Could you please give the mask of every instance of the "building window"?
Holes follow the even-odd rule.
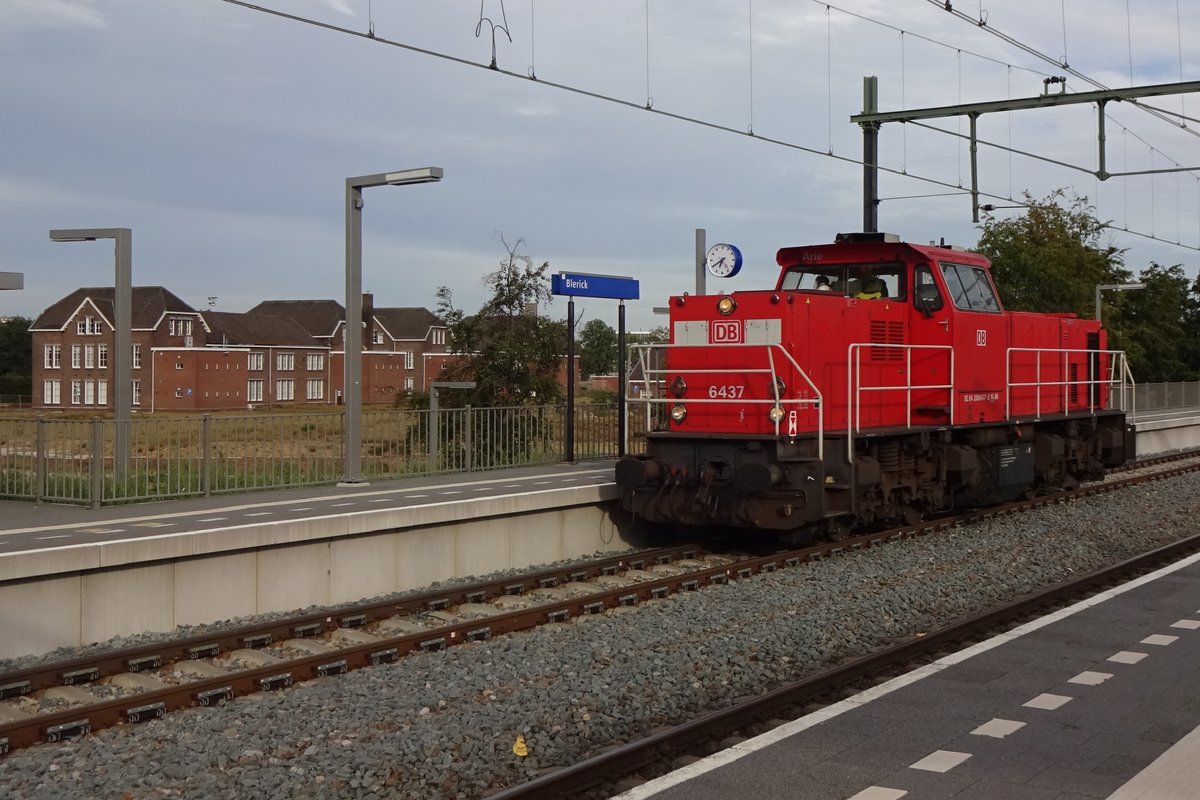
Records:
[[[306,383],[306,396],[308,400],[319,400],[324,399],[324,381],[321,379],[308,379]]]
[[[102,369],[108,369],[108,344],[101,344],[97,346],[98,367]]]
[[[96,399],[97,405],[106,406],[108,402],[107,393],[107,380],[97,380],[97,397]]]
[[[411,351],[406,351],[404,354],[404,361],[405,369],[410,370],[414,368],[414,353]]]
[[[414,378],[410,377],[405,377],[404,387],[407,392],[412,392],[414,389]]]
[[[77,333],[80,335],[101,335],[101,325],[99,321],[91,317],[86,317],[77,322]]]
[[[141,404],[141,380],[134,380],[131,382],[132,390],[132,399],[131,401],[132,405],[136,406]]]
[[[44,368],[51,369],[56,369],[60,368],[61,352],[61,344],[44,345]]]
[[[445,329],[439,328],[435,328],[433,331],[433,344],[438,345],[445,345],[445,336],[446,332]]]
[[[264,381],[260,379],[247,380],[247,400],[250,402],[263,402]]]
[[[264,368],[264,353],[248,353],[248,371],[262,371]]]
[[[294,354],[290,353],[278,353],[276,356],[276,369],[280,371],[289,371],[294,370],[295,366],[294,364],[295,360]]]
[[[179,361],[175,362],[175,369],[178,370],[182,370],[184,369],[184,365],[182,361]]]
[[[318,371],[324,369],[324,354],[320,353],[309,353],[306,357],[306,368],[310,371]]]
[[[57,405],[61,404],[61,384],[60,380],[47,380],[43,382],[43,396],[44,404],[49,405]]]
[[[78,405],[82,402],[82,380],[76,379],[71,381],[71,404]]]
[[[192,320],[189,318],[171,318],[168,325],[169,329],[169,335],[176,336],[190,336],[192,333]]]
[[[379,344],[383,344],[383,337],[381,332],[377,329],[372,331],[372,343],[377,345]]]
[[[88,344],[84,346],[84,369],[93,369],[95,366],[95,345]]]
[[[132,344],[132,368],[136,369],[141,368],[141,344]]]
[[[184,391],[182,387],[177,387],[175,391],[175,398],[184,398]]]
[[[294,400],[294,395],[295,383],[293,379],[276,380],[275,395],[275,399],[281,401],[287,401]]]
[[[84,398],[83,403],[86,405],[95,405],[95,381],[89,380],[84,381]]]

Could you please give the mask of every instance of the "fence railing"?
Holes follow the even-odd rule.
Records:
[[[129,451],[125,459],[114,452],[114,422],[110,419],[66,419],[50,416],[0,417],[0,498],[98,505],[335,483],[343,477],[343,412],[136,417],[128,422]],[[421,410],[366,410],[362,417],[362,474],[368,481],[444,473],[478,471],[561,462],[565,457],[565,405],[550,406]],[[577,404],[574,416],[574,459],[583,460],[618,456],[617,404]]]
[[[1125,395],[1126,408],[1135,407],[1139,412],[1146,411],[1179,408],[1200,407],[1200,382],[1162,382],[1138,384],[1131,389],[1127,387]],[[1133,401],[1134,405],[1130,406],[1129,401]]]
[[[143,416],[128,422],[129,459],[115,458],[113,420],[0,415],[0,498],[98,505],[335,483],[344,476],[342,411],[305,414],[256,413],[227,416]],[[561,462],[565,457],[565,405],[527,407],[439,409],[436,418],[428,410],[366,410],[362,422],[362,472],[370,480],[459,472],[471,472]],[[618,456],[617,404],[576,404],[573,455],[578,461]],[[1127,389],[1126,405],[1142,411],[1200,406],[1200,382],[1175,382],[1136,385]],[[646,430],[645,408],[631,403],[627,431]],[[645,440],[631,434],[626,452],[641,452]]]

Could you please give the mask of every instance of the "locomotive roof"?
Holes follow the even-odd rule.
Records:
[[[851,234],[839,234],[833,243],[780,248],[777,253],[777,264],[785,268],[801,264],[834,263],[853,261],[877,261],[901,258],[906,254],[915,255],[935,261],[949,260],[988,267],[991,263],[980,254],[949,246],[935,244],[921,245],[901,241],[897,235],[881,233],[855,233]]]

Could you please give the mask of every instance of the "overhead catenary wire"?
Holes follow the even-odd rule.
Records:
[[[368,33],[241,0],[218,0],[224,3],[321,29],[469,67],[486,70],[491,73],[524,80],[533,80],[539,85],[624,107],[641,110],[666,118],[717,131],[749,137],[762,142],[859,166],[864,165],[861,159],[824,151],[795,142],[742,130],[701,118],[641,105],[625,99],[575,86],[516,73],[493,64],[486,64],[450,54],[379,36],[373,31]],[[956,190],[965,197],[972,194],[962,187],[961,178],[957,184],[936,178],[915,174],[877,163],[876,168],[883,173],[909,178],[944,188]],[[978,197],[1005,200],[1010,198],[981,190],[976,193]],[[1124,227],[1124,232],[1152,239],[1157,238]],[[926,126],[945,134],[957,135],[953,132]],[[1200,251],[1200,246],[1179,245],[1186,248]]]
[[[1110,87],[1036,49],[1007,34],[990,24],[984,24],[973,19],[954,8],[949,0],[925,0],[931,4],[942,9],[958,18],[978,27],[982,30],[1039,59],[1063,69],[1072,75],[1099,89],[1109,89]],[[1200,136],[1200,132],[1194,132],[1174,120],[1175,112],[1165,112],[1148,106],[1140,101],[1129,99],[1127,102],[1152,114],[1177,127],[1183,127],[1194,135]]]

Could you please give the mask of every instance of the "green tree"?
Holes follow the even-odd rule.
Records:
[[[580,373],[587,376],[615,373],[617,354],[617,332],[601,319],[592,319],[583,325],[577,337],[577,343],[580,354]]]
[[[1083,197],[1066,198],[1064,190],[1059,189],[1038,201],[1025,193],[1026,210],[1024,215],[1009,219],[985,218],[976,249],[991,260],[993,275],[1007,309],[1040,312],[1073,312],[1083,317],[1093,316],[1095,286],[1102,284],[1130,282],[1131,274],[1123,265],[1123,251],[1105,242],[1106,224],[1095,217],[1094,210]]]
[[[1112,293],[1111,297],[1106,294],[1104,322],[1110,333],[1110,347],[1125,350],[1136,380],[1153,382],[1191,379],[1195,377],[1194,340],[1188,334],[1188,319],[1192,288],[1180,265],[1165,267],[1153,263],[1141,272],[1137,280],[1145,286],[1143,290]]]
[[[451,289],[443,286],[437,289],[438,312],[450,329],[453,353],[462,357],[446,371],[450,380],[474,380],[478,387],[470,393],[455,393],[456,397],[476,405],[491,406],[552,403],[563,397],[558,379],[566,349],[566,326],[563,321],[550,319],[537,313],[539,306],[551,302],[547,261],[535,267],[531,258],[521,252],[525,242],[520,238],[510,245],[502,235],[497,235],[506,252],[497,270],[485,276],[484,285],[490,288],[492,295],[475,314],[468,314],[454,306]]]
[[[1182,325],[1184,333],[1184,339],[1182,343],[1183,357],[1187,367],[1188,380],[1200,377],[1200,275],[1191,284],[1188,295],[1184,303]]]
[[[29,329],[32,323],[30,319],[23,317],[14,317],[0,322],[0,394],[9,394],[32,395],[32,335]]]

